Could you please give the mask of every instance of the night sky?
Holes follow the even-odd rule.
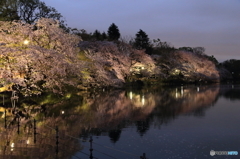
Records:
[[[96,29],[102,32],[107,31],[110,24],[115,23],[119,28],[122,37],[126,39],[134,38],[136,33],[141,29],[147,33],[150,39],[161,39],[161,41],[167,41],[177,48],[185,46],[194,47],[205,47],[207,55],[213,55],[221,62],[228,59],[240,59],[240,0],[43,0],[47,5],[53,7],[64,16],[68,25],[73,28],[84,29],[88,32],[94,32]]]

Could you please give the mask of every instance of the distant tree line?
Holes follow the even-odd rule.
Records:
[[[83,29],[79,30],[79,29],[67,27],[67,25],[64,20],[63,16],[54,8],[46,5],[44,1],[38,0],[0,0],[0,21],[9,21],[20,20],[24,22],[29,24],[33,24],[41,18],[48,18],[52,19],[57,20],[62,28],[66,31],[79,36],[85,41],[112,41],[116,43],[122,41],[120,31],[117,25],[114,23],[111,24],[106,32],[100,32],[99,30],[95,30],[92,34]],[[157,39],[150,40],[146,32],[141,29],[135,34],[135,37],[128,41],[125,40],[124,42],[130,44],[134,48],[138,50],[145,50],[145,53],[149,54],[160,55],[160,56],[164,54],[166,55],[177,50],[190,52],[207,57],[211,61],[218,67],[224,67],[231,72],[234,78],[239,79],[240,73],[237,69],[240,64],[239,60],[233,60],[235,59],[228,60],[222,63],[219,63],[216,58],[212,55],[210,56],[205,54],[205,47],[181,47],[177,49],[169,43],[161,40],[159,38]]]
[[[212,55],[210,56],[205,54],[205,48],[203,47],[181,47],[177,50],[180,50],[194,53],[201,56],[204,56],[214,63],[216,66],[219,66],[219,63],[216,58]]]

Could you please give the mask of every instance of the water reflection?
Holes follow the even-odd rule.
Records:
[[[238,85],[229,85],[231,86],[226,86],[221,89],[221,95],[224,97],[233,101],[238,100],[240,100],[240,96],[239,93],[240,95],[240,90]]]
[[[88,106],[90,107],[88,111],[91,115],[83,118],[83,125],[85,125],[84,133],[83,131],[82,135],[84,136],[92,134],[97,135],[103,135],[108,132],[110,139],[113,140],[112,133],[117,131],[117,138],[114,139],[115,143],[119,137],[120,132],[119,129],[126,127],[130,127],[136,125],[136,131],[142,136],[148,131],[149,127],[153,124],[159,127],[164,123],[165,125],[172,120],[177,116],[181,114],[190,115],[200,116],[204,116],[204,111],[215,103],[220,89],[218,86],[210,87],[185,87],[181,86],[178,88],[165,88],[150,90],[141,90],[135,91],[131,90],[126,92],[121,90],[116,91],[112,91],[105,94],[98,95],[92,100],[88,102],[92,104]],[[81,114],[81,116],[87,116],[78,106],[78,114]],[[96,134],[96,129],[100,129],[98,130]]]
[[[6,101],[4,106],[0,107],[0,111],[3,115],[0,121],[0,158],[17,158],[39,158],[43,159],[52,158],[68,158],[77,151],[81,150],[81,145],[74,139],[68,136],[66,132],[69,130],[74,134],[71,135],[79,135],[74,133],[69,127],[65,127],[60,121],[59,125],[58,122],[59,118],[45,116],[47,112],[42,112],[47,110],[52,111],[52,107],[45,106],[48,107],[46,110],[44,105],[39,104],[44,100],[38,98],[30,100],[26,98],[19,102],[15,102],[15,107],[10,106],[12,101]],[[61,130],[57,136],[55,128],[58,124]],[[57,139],[61,144],[56,144]],[[62,118],[59,120],[64,121],[64,119]],[[54,104],[48,106],[56,106]]]
[[[151,88],[139,90],[119,90],[90,93],[86,92],[73,93],[68,94],[66,98],[55,97],[48,95],[42,97],[38,97],[34,99],[24,99],[18,102],[13,114],[12,107],[0,107],[1,118],[0,123],[0,135],[1,139],[0,144],[0,155],[5,157],[14,156],[21,158],[26,157],[52,158],[56,157],[56,125],[59,129],[59,151],[57,154],[59,158],[67,158],[80,151],[82,148],[80,140],[86,140],[91,136],[108,136],[111,143],[117,143],[121,138],[122,132],[124,128],[129,127],[133,128],[140,136],[144,136],[149,130],[151,126],[160,129],[162,125],[168,124],[180,115],[189,116],[191,115],[199,117],[204,117],[206,110],[215,104],[220,96],[234,100],[239,100],[239,90],[236,86],[232,88],[216,86],[181,86],[177,87],[172,87],[151,89]],[[37,119],[36,130],[37,128],[36,143],[34,143],[34,127],[33,118]],[[18,116],[20,120],[20,130],[17,122]],[[5,117],[7,117],[7,128],[5,128],[6,122]]]

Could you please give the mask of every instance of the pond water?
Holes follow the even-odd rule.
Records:
[[[2,115],[1,121],[1,125],[0,157],[9,158],[13,157],[18,158],[57,158],[86,159],[90,158],[107,159],[115,158],[118,159],[139,159],[144,156],[149,159],[183,159],[222,158],[226,159],[236,158],[240,158],[240,123],[240,87],[237,85],[209,85],[207,86],[181,86],[154,88],[124,90],[104,91],[92,93],[87,93],[89,92],[69,94],[63,99],[56,98],[49,95],[31,100],[27,99],[19,105],[26,109],[18,109],[18,116],[22,116],[21,121],[9,115],[7,116]],[[219,151],[233,151],[233,155],[218,155]],[[211,150],[215,152],[214,156],[209,155]],[[34,126],[33,119],[36,119],[36,126]],[[25,107],[24,102],[29,104]]]

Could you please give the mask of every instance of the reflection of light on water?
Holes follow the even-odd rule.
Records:
[[[199,92],[199,87],[197,87],[197,92]]]
[[[133,95],[132,97],[132,92],[130,92],[130,97],[131,101],[132,99]]]
[[[183,87],[182,85],[181,87],[181,95],[183,95],[184,94]]]
[[[175,94],[176,98],[178,98],[178,94],[177,89],[176,87],[176,93]]]
[[[145,103],[145,99],[143,94],[142,99],[141,101],[143,106]]]

